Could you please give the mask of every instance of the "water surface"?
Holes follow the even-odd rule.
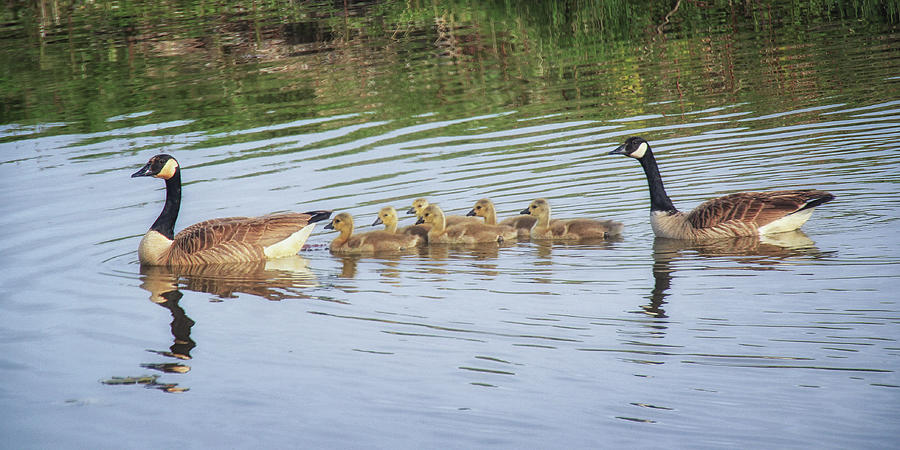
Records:
[[[121,33],[113,21],[93,23],[78,13],[11,22],[0,43],[5,69],[0,147],[2,275],[0,279],[2,434],[8,447],[425,447],[890,447],[897,441],[900,412],[900,325],[898,256],[900,96],[897,31],[889,18],[760,21],[745,10],[702,31],[676,19],[663,35],[639,30],[637,36],[564,32],[565,26],[542,28],[538,12],[451,6],[390,10],[392,3],[333,10],[328,6],[167,16],[135,15]],[[405,210],[415,197],[426,196],[453,214],[465,214],[480,197],[492,197],[501,217],[515,214],[536,197],[548,197],[556,217],[612,218],[626,223],[623,238],[578,244],[525,242],[471,247],[434,247],[397,255],[340,257],[325,250],[334,234],[319,228],[299,256],[257,264],[181,269],[140,267],[135,248],[165,200],[161,182],[128,176],[159,151],[174,154],[183,165],[184,199],[177,229],[213,217],[328,208],[352,213],[360,225],[370,224],[383,204]],[[745,190],[820,188],[837,195],[796,234],[702,244],[654,239],[648,223],[646,182],[636,161],[606,154],[630,135],[644,135],[654,147],[671,198],[684,210],[717,195]]]

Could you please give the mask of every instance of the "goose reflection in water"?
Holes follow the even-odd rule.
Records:
[[[300,256],[249,263],[176,267],[142,265],[140,270],[142,283],[140,287],[149,292],[151,301],[169,310],[172,317],[170,328],[174,341],[167,351],[147,350],[156,354],[184,361],[192,359],[190,352],[197,344],[191,337],[191,330],[195,323],[187,314],[179,303],[184,295],[182,290],[210,293],[218,297],[217,301],[244,293],[270,300],[280,300],[292,298],[309,298],[303,290],[317,285],[315,277],[308,268],[308,261]],[[112,377],[107,384],[143,384],[149,388],[155,388],[168,392],[181,392],[188,390],[171,383],[159,383],[154,376],[145,378],[151,381],[130,383],[120,380],[143,379],[132,377]],[[188,373],[192,368],[182,362],[144,363],[141,367],[167,373]]]
[[[654,286],[649,296],[650,303],[642,306],[640,312],[656,318],[667,318],[665,311],[662,307],[670,289],[676,262],[684,260],[695,260],[699,258],[726,258],[740,264],[738,268],[750,270],[776,270],[789,259],[795,258],[816,259],[827,255],[817,249],[813,241],[800,230],[778,234],[706,241],[690,241],[656,237],[653,246],[653,268]]]

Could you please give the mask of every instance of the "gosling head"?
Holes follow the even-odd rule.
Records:
[[[331,222],[324,227],[324,229],[329,229],[343,232],[348,231],[352,231],[354,227],[353,220],[352,216],[348,213],[339,213],[333,218]]]
[[[439,206],[432,204],[424,208],[421,216],[416,224],[428,223],[434,227],[441,227],[445,226],[445,219],[444,214]]]
[[[398,217],[397,212],[394,207],[387,206],[382,208],[381,208],[376,219],[373,223],[373,226],[384,224],[386,229],[390,229],[397,226],[399,220]]]
[[[468,216],[487,217],[494,209],[493,204],[490,199],[481,199],[476,202],[474,207],[465,215]]]
[[[160,154],[154,156],[138,171],[131,175],[132,178],[146,176],[150,176],[167,180],[173,177],[177,173],[179,166],[175,158],[167,154]]]
[[[539,217],[550,214],[550,206],[546,199],[540,198],[531,202],[528,207],[521,211],[520,214],[530,215],[534,216]]]
[[[419,198],[414,200],[411,207],[407,212],[407,214],[414,214],[419,217],[423,216],[422,215],[422,210],[430,204],[425,198]]]
[[[608,154],[620,154],[637,159],[641,159],[647,152],[650,148],[646,140],[638,136],[628,137],[624,143]]]

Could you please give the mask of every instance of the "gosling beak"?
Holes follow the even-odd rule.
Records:
[[[416,212],[415,208],[411,207],[410,209],[405,212],[408,214],[416,214]]]
[[[150,169],[150,163],[146,163],[140,170],[136,172],[131,175],[132,178],[136,177],[149,176],[153,176],[149,173]]]
[[[608,154],[610,155],[619,154],[624,155],[626,154],[625,149],[626,145],[622,144],[614,150],[613,150]]]
[[[377,217],[375,221],[373,222],[372,226],[380,225],[383,224],[383,223],[380,217]]]
[[[526,208],[519,213],[525,215],[530,215],[530,211],[529,208]]]
[[[425,218],[421,217],[415,222],[416,225],[425,223],[424,219]]]
[[[326,225],[325,224],[324,229],[333,230],[334,228],[333,224],[334,224],[333,220]]]
[[[467,216],[476,216],[476,214],[475,209],[471,209],[466,215]]]

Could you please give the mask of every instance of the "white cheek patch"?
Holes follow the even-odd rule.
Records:
[[[155,177],[163,179],[170,179],[175,173],[178,166],[177,162],[173,159],[169,159],[164,166],[160,171]]]
[[[636,150],[627,156],[630,156],[637,159],[642,158],[646,152],[648,145],[646,142],[642,142]]]

